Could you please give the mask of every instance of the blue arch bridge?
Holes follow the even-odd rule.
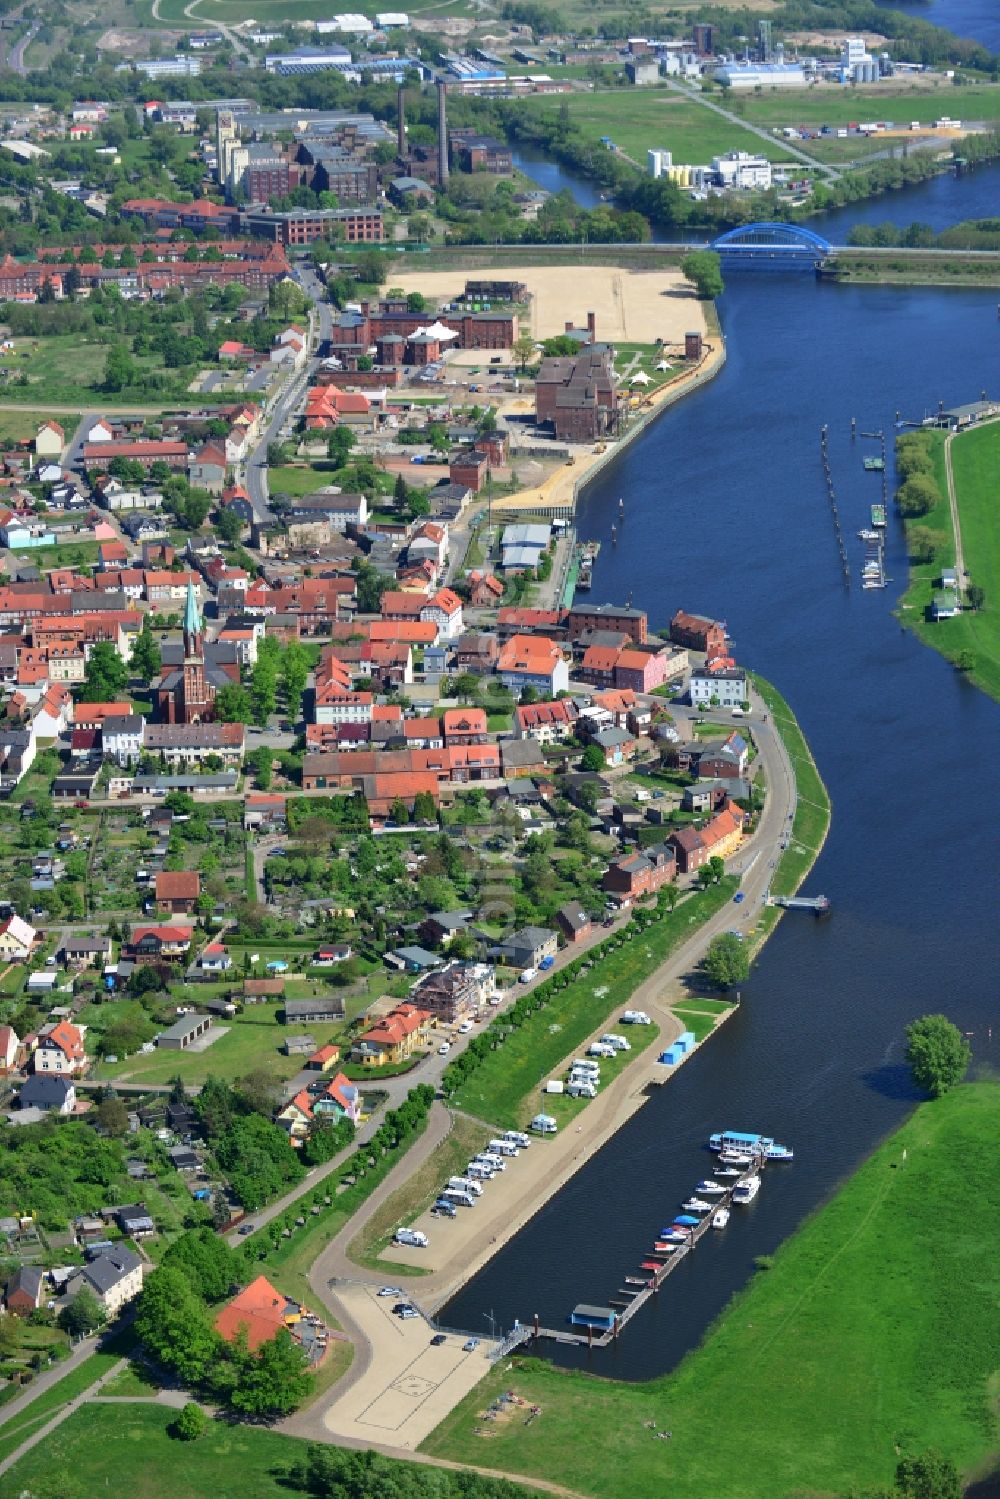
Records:
[[[712,242],[711,248],[720,254],[723,270],[815,270],[832,257],[834,250],[830,243],[812,230],[800,225],[776,222],[759,222],[740,226],[721,235]]]

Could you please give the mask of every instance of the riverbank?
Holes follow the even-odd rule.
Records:
[[[933,478],[939,500],[928,513],[905,522],[910,551],[908,587],[896,606],[899,619],[922,641],[954,664],[975,686],[1000,701],[1000,539],[995,526],[996,475],[1000,469],[1000,419],[956,434],[929,433]],[[956,617],[934,620],[931,616],[932,601],[940,592],[941,568],[954,567],[961,556],[966,575],[959,580],[963,608]],[[968,608],[969,586],[982,587],[985,597],[981,609]],[[930,555],[918,549],[921,539],[929,541]],[[960,535],[955,534],[956,517]]]
[[[937,1448],[967,1471],[982,1468],[997,1447],[997,1432],[990,1393],[1000,1321],[993,1285],[992,1230],[1000,1199],[990,1146],[1000,1094],[996,1083],[976,1083],[920,1107],[901,1129],[881,1145],[840,1191],[780,1248],[771,1267],[758,1273],[674,1374],[642,1385],[625,1385],[519,1358],[494,1374],[456,1409],[424,1445],[428,1453],[534,1476],[557,1476],[582,1493],[603,1496],[612,1470],[618,1499],[643,1499],[667,1487],[681,1499],[777,1499],[794,1491],[842,1494],[854,1485],[887,1484],[900,1455]],[[501,1389],[512,1389],[542,1410],[535,1424],[483,1425],[478,1416]],[[767,1212],[767,1177],[751,1212]],[[962,1172],[961,1208],[956,1207],[956,1171]]]
[[[770,883],[770,893],[775,896],[793,896],[799,890],[822,851],[829,831],[832,815],[831,801],[807,741],[790,706],[775,686],[756,673],[752,677],[756,690],[768,708],[794,769],[796,785],[795,809],[788,845],[780,855]],[[769,906],[763,915],[753,942],[754,957],[784,914],[782,907]]]
[[[979,255],[965,257],[944,253],[940,256],[902,256],[894,260],[891,252],[869,256],[853,251],[839,251],[830,278],[840,284],[874,284],[885,285],[976,288],[1000,286],[1000,255],[983,252]]]

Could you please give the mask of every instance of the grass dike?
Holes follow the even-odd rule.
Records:
[[[606,1496],[612,1472],[616,1499],[639,1499],[669,1491],[677,1499],[778,1499],[795,1494],[842,1495],[854,1485],[889,1484],[899,1456],[936,1448],[969,1474],[984,1470],[1000,1444],[996,1402],[996,1349],[1000,1340],[1000,1278],[994,1248],[1000,1189],[993,1162],[1000,1083],[969,1083],[918,1109],[786,1243],[714,1323],[703,1342],[671,1375],[642,1384],[622,1383],[558,1369],[532,1357],[504,1363],[438,1427],[423,1447],[428,1454],[561,1482],[581,1494]],[[541,1410],[532,1425],[483,1423],[479,1416],[503,1390],[511,1390]]]

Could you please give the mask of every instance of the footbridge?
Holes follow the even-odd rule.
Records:
[[[814,271],[834,255],[834,248],[826,239],[805,226],[779,222],[758,222],[737,227],[717,237],[710,247],[720,255],[723,270],[797,270]]]

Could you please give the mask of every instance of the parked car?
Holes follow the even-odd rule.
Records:
[[[377,1292],[378,1297],[388,1297],[399,1296],[403,1294],[401,1288],[390,1286],[382,1286]]]
[[[450,1052],[451,1046],[450,1042],[444,1041],[438,1048],[438,1055],[444,1056]]]

